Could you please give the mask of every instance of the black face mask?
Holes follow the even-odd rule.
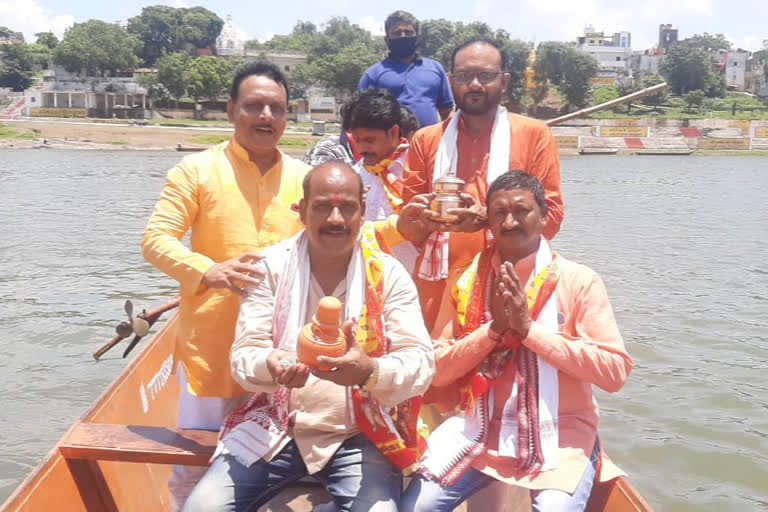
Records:
[[[393,58],[405,58],[414,54],[418,41],[418,35],[413,37],[406,37],[387,40],[387,45]]]

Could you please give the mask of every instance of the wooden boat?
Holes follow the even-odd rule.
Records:
[[[579,155],[616,155],[619,151],[619,149],[610,149],[596,148],[592,149],[588,148],[583,148],[579,150]]]
[[[179,152],[198,152],[207,149],[207,147],[199,147],[183,146],[180,144],[178,144],[175,149]]]
[[[216,443],[216,434],[211,432],[174,430],[178,385],[174,373],[174,349],[178,328],[178,315],[175,314],[133,360],[81,418],[67,432],[0,508],[1,512],[35,512],[53,510],[58,512],[107,511],[164,511],[169,509],[167,483],[172,463],[206,465]],[[624,477],[594,488],[588,507],[589,512],[645,512],[653,510]],[[317,499],[317,494],[325,492],[317,486],[294,486],[260,510],[292,510],[310,512],[313,504],[327,502],[327,497]]]

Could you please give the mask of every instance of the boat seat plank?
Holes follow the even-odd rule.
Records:
[[[98,461],[111,461],[162,464],[172,464],[198,466],[208,466],[217,444],[218,432],[202,430],[180,429],[165,427],[108,424],[79,422],[61,442],[59,449],[64,459],[78,459]]]

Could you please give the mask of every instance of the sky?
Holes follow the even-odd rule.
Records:
[[[65,29],[75,22],[82,22],[92,18],[121,23],[138,14],[144,6],[162,4],[178,7],[203,6],[215,12],[223,19],[230,14],[241,32],[247,39],[267,39],[273,35],[289,33],[297,20],[311,21],[319,25],[333,16],[344,16],[376,34],[383,34],[383,21],[389,13],[397,9],[409,10],[419,19],[442,18],[454,21],[484,21],[493,27],[506,29],[512,36],[526,41],[573,40],[582,33],[586,24],[609,33],[627,30],[632,33],[632,49],[645,50],[657,42],[659,23],[670,23],[680,31],[680,39],[702,32],[723,33],[738,47],[753,51],[761,49],[763,40],[768,40],[768,0],[643,0],[632,3],[618,0],[471,0],[465,2],[428,0],[399,5],[348,0],[283,0],[277,4],[262,1],[246,2],[227,2],[203,0],[124,0],[115,3],[86,0],[0,0],[0,25],[23,33],[28,41],[34,41],[34,32],[52,31],[60,37]],[[278,4],[280,8],[264,8]]]

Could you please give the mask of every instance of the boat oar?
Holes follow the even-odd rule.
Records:
[[[140,326],[134,326],[135,336],[123,353],[122,357],[125,358],[133,349],[143,337],[147,334],[149,330],[160,317],[165,312],[178,306],[180,301],[178,296],[167,303],[151,310],[148,312],[145,310],[140,314],[137,320],[140,320],[146,323],[146,328],[136,328]]]
[[[123,339],[128,337],[133,331],[131,327],[127,322],[123,321],[124,322],[120,322],[116,328],[117,335],[114,337],[107,343],[94,353],[93,354],[94,359],[98,361],[102,355]]]
[[[124,339],[135,333],[135,336],[130,345],[123,355],[124,358],[141,338],[146,335],[151,327],[159,318],[163,313],[178,306],[180,298],[176,297],[170,301],[149,311],[145,310],[135,318],[133,316],[133,304],[129,299],[125,303],[124,308],[129,320],[120,322],[116,328],[117,335],[108,342],[93,354],[94,360],[99,360],[100,357],[123,339]]]

